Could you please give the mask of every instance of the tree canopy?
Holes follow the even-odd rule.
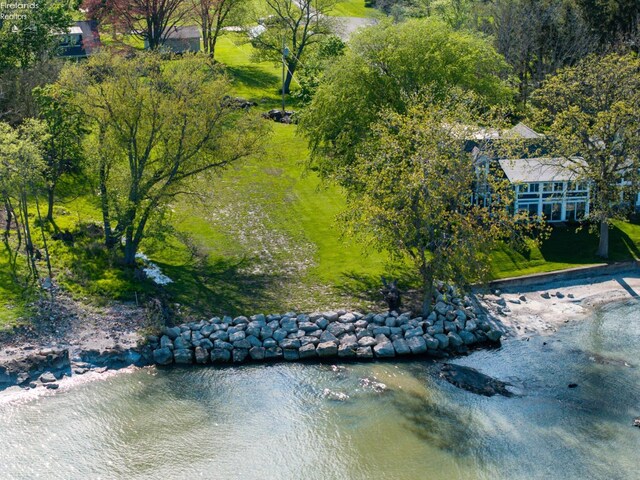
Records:
[[[636,55],[610,54],[606,56],[589,56],[575,66],[560,70],[555,76],[548,78],[533,97],[537,109],[535,118],[539,126],[547,131],[550,138],[549,147],[549,156],[576,175],[576,179],[590,181],[592,188],[590,219],[600,225],[600,243],[597,255],[608,258],[608,231],[610,221],[625,212],[621,202],[631,206],[629,195],[636,195],[640,186],[638,176],[640,169],[640,61]]]
[[[487,278],[490,254],[501,240],[520,241],[531,225],[523,215],[510,213],[512,190],[509,185],[491,172],[482,180],[490,186],[491,196],[488,202],[477,201],[474,187],[479,178],[471,157],[464,149],[465,140],[472,137],[475,132],[469,97],[461,94],[457,99],[446,103],[432,98],[419,99],[402,114],[385,109],[373,125],[370,139],[358,148],[357,160],[350,169],[359,179],[359,189],[348,194],[348,210],[343,215],[351,232],[371,242],[374,248],[388,250],[397,257],[409,259],[419,273],[424,287],[423,313],[428,314],[431,306],[435,280],[450,281],[462,286]]]
[[[436,19],[419,19],[397,24],[385,23],[362,30],[353,37],[345,55],[337,59],[324,75],[323,81],[310,105],[301,116],[301,130],[308,139],[312,154],[310,167],[318,170],[324,178],[332,178],[347,186],[351,180],[345,176],[345,167],[355,161],[355,153],[359,145],[370,137],[370,128],[382,109],[405,113],[412,104],[414,95],[429,87],[436,99],[443,99],[455,88],[475,93],[488,103],[497,103],[509,100],[512,93],[502,80],[506,76],[507,66],[503,59],[493,48],[488,40],[475,34],[453,30],[448,24]]]
[[[84,114],[91,132],[86,148],[88,166],[96,181],[101,204],[106,245],[113,246],[124,243],[125,264],[131,265],[149,224],[160,215],[177,195],[191,192],[190,180],[197,176],[218,171],[234,162],[257,152],[266,127],[264,122],[254,121],[254,116],[236,109],[228,100],[229,80],[211,67],[205,57],[189,56],[163,63],[157,54],[148,53],[128,59],[115,55],[96,55],[86,64],[70,66],[61,73],[60,87],[74,93],[75,104]]]

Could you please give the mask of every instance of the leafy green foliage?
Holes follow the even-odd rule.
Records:
[[[17,2],[9,2],[3,3],[0,12],[8,18],[0,20],[0,72],[16,67],[26,68],[52,54],[57,47],[58,39],[51,33],[65,33],[71,21],[70,12],[66,3],[55,0],[46,0],[38,2],[37,8],[12,8]]]
[[[640,169],[640,68],[640,60],[634,55],[610,54],[606,56],[589,56],[574,67],[562,69],[558,74],[547,79],[534,98],[537,109],[535,117],[539,125],[547,130],[551,138],[549,156],[556,160],[550,160],[574,172],[577,179],[589,181],[592,187],[590,219],[600,224],[601,238],[598,254],[605,259],[608,255],[608,230],[611,219],[620,218],[626,213],[621,204],[621,200],[628,202],[627,206],[633,205],[640,183],[638,176]]]
[[[45,87],[36,87],[33,93],[39,108],[39,116],[46,127],[47,136],[43,143],[43,156],[46,167],[43,173],[46,181],[46,188],[48,196],[48,204],[47,219],[52,222],[55,190],[58,183],[63,175],[80,171],[81,163],[83,158],[82,145],[82,139],[86,131],[82,114],[79,108],[73,105],[70,98],[70,93],[50,85]]]
[[[333,25],[327,14],[335,4],[335,0],[300,0],[296,2],[288,0],[266,0],[267,11],[269,15],[264,23],[264,30],[251,35],[251,43],[256,50],[255,58],[259,60],[267,59],[286,64],[286,69],[283,88],[285,93],[289,93],[293,77],[300,63],[304,61],[307,48],[319,42],[333,31]]]
[[[357,161],[349,167],[349,178],[358,178],[358,186],[348,193],[348,208],[343,217],[354,232],[370,240],[375,247],[389,251],[398,258],[409,258],[422,278],[425,292],[423,312],[429,313],[435,279],[454,282],[459,285],[467,285],[478,280],[487,279],[490,271],[490,255],[502,239],[524,245],[524,234],[530,232],[532,226],[524,216],[511,214],[512,191],[508,183],[490,174],[485,179],[491,193],[487,198],[477,198],[475,186],[478,178],[471,156],[464,150],[464,140],[472,137],[474,130],[469,105],[474,100],[461,95],[456,101],[444,104],[427,97],[424,103],[416,99],[416,105],[409,108],[405,115],[385,110],[373,127],[369,141],[362,145],[357,154]]]
[[[321,42],[309,52],[302,67],[298,73],[298,82],[300,86],[299,90],[294,93],[293,97],[301,100],[305,104],[309,103],[313,97],[322,80],[323,75],[327,68],[341,56],[344,52],[346,45],[338,36],[329,36]]]
[[[344,168],[355,161],[355,153],[360,144],[369,139],[370,127],[384,108],[400,113],[406,112],[412,104],[414,95],[428,88],[437,99],[445,99],[454,88],[474,92],[490,103],[508,101],[511,92],[500,79],[507,71],[506,63],[495,51],[487,40],[468,33],[456,31],[438,19],[424,19],[395,24],[385,23],[365,29],[353,37],[345,55],[336,60],[328,70],[311,104],[303,113],[300,127],[309,141],[312,154],[310,167],[318,170],[322,177],[335,179],[347,186],[351,180]]]
[[[86,65],[71,66],[62,73],[60,86],[74,93],[75,105],[81,109],[92,132],[87,145],[88,165],[98,184],[107,246],[115,246],[124,236],[125,264],[134,265],[135,255],[149,223],[156,219],[175,197],[190,192],[189,180],[195,177],[218,171],[236,161],[256,153],[265,131],[264,123],[256,121],[255,117],[237,110],[227,101],[228,80],[209,64],[204,56],[190,56],[164,63],[157,54],[147,54],[128,59],[111,55],[94,56]]]

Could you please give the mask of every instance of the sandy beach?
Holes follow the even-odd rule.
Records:
[[[477,300],[487,311],[499,328],[505,332],[505,337],[514,337],[541,334],[551,334],[564,324],[584,318],[592,313],[593,309],[600,305],[611,302],[635,299],[640,300],[640,270],[630,270],[619,274],[598,276],[593,278],[558,281],[534,285],[508,287],[489,294],[477,294]]]

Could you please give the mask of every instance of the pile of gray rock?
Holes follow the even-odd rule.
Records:
[[[492,328],[467,297],[456,296],[454,288],[449,288],[438,294],[432,313],[425,318],[408,313],[366,313],[336,311],[312,313],[259,314],[248,317],[218,317],[163,329],[161,336],[148,336],[148,342],[153,352],[153,361],[157,364],[198,364],[274,360],[285,360],[289,361],[338,357],[345,359],[362,359],[385,358],[409,355],[427,355],[438,357],[467,352],[470,347],[485,343],[499,342],[502,333]]]

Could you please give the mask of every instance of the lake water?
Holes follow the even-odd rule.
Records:
[[[500,349],[477,352],[454,362],[478,368],[482,372],[513,383],[524,395],[512,398],[479,396],[460,390],[437,377],[437,364],[424,361],[351,364],[345,366],[284,364],[222,368],[142,369],[32,398],[29,392],[10,402],[8,392],[0,393],[0,478],[129,479],[421,479],[639,479],[640,429],[631,426],[634,417],[640,416],[640,302],[608,305],[582,323],[567,326],[553,336],[506,341]]]

